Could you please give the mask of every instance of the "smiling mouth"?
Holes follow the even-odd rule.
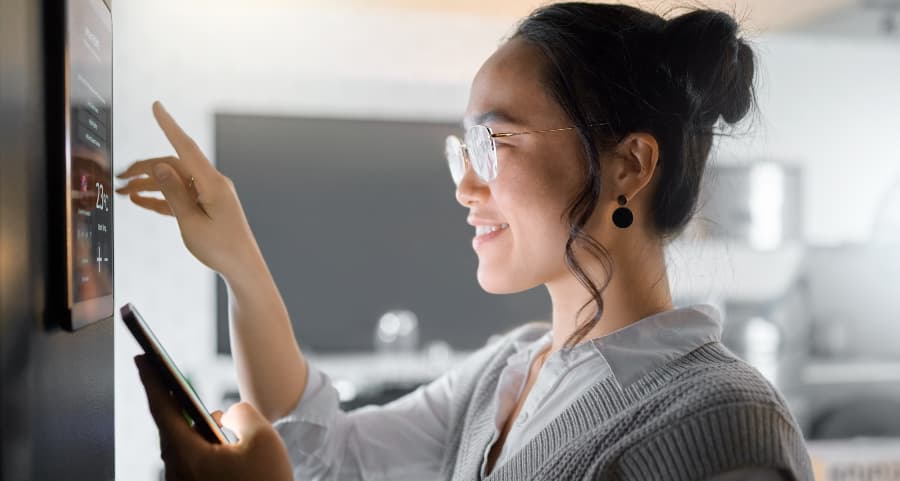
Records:
[[[477,251],[477,250],[481,245],[494,239],[503,234],[509,228],[508,224],[498,224],[500,225],[488,226],[476,226],[476,235],[472,241],[472,248]]]
[[[482,225],[476,226],[476,236],[480,236],[482,235],[491,233],[500,230],[508,228],[508,224],[504,224],[494,225]]]

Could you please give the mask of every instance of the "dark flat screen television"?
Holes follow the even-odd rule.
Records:
[[[215,116],[215,161],[219,169],[233,180],[257,240],[283,296],[301,347],[319,353],[373,351],[376,322],[389,310],[410,310],[418,317],[420,347],[432,341],[446,341],[453,349],[468,350],[482,346],[489,337],[531,320],[549,319],[549,298],[543,286],[511,296],[484,293],[476,279],[477,259],[471,245],[474,228],[465,222],[468,210],[455,201],[455,189],[443,153],[446,135],[461,134],[458,122],[303,117],[221,113]],[[218,352],[230,353],[227,291],[222,279],[218,279]]]

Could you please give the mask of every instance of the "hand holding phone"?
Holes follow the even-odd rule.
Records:
[[[145,388],[151,413],[159,430],[162,458],[165,463],[166,478],[190,480],[213,479],[220,481],[234,481],[252,479],[265,479],[271,481],[293,481],[292,469],[285,445],[269,421],[249,403],[241,402],[230,407],[221,417],[221,423],[233,429],[238,435],[232,435],[228,429],[223,427],[208,412],[133,305],[127,304],[121,308],[123,320],[146,353],[134,358]],[[184,422],[185,418],[191,419],[192,423]]]
[[[182,410],[171,394],[159,371],[145,354],[134,357],[145,389],[151,413],[159,430],[161,455],[165,465],[166,479],[176,479],[188,481],[210,480],[223,481],[245,481],[249,479],[264,479],[270,481],[292,481],[292,469],[285,445],[268,420],[251,405],[245,402],[234,404],[221,417],[222,424],[234,429],[240,439],[234,444],[220,444],[208,442],[184,421]]]
[[[149,361],[157,369],[161,379],[179,404],[182,410],[183,415],[189,424],[209,442],[223,444],[233,443],[237,441],[233,434],[228,433],[221,428],[205,407],[199,397],[170,357],[146,322],[132,304],[128,303],[119,309],[124,322],[146,354]]]

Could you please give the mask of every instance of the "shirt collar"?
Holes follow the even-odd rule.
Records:
[[[722,321],[720,311],[712,304],[696,304],[651,315],[606,335],[581,342],[575,346],[562,349],[548,358],[548,362],[558,355],[565,366],[572,366],[589,357],[601,356],[621,386],[629,385],[647,373],[707,343],[721,341]],[[526,362],[534,358],[535,351],[541,350],[552,340],[552,333],[549,329],[538,337],[530,336],[514,341],[516,351],[508,360],[508,364]]]
[[[624,387],[639,379],[645,374],[708,343],[721,340],[722,327],[721,316],[717,308],[709,304],[698,304],[654,314],[604,336],[592,339],[590,342],[605,359],[620,385]]]

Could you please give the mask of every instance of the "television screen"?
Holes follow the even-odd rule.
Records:
[[[392,311],[411,311],[417,319],[419,347],[441,340],[455,349],[468,350],[483,346],[489,337],[531,320],[550,320],[550,303],[545,287],[509,295],[487,294],[477,283],[477,257],[471,246],[474,228],[465,222],[469,211],[456,201],[454,186],[443,150],[447,134],[462,135],[458,121],[403,120],[305,117],[220,113],[215,116],[215,165],[234,182],[249,222],[286,303],[300,347],[315,353],[365,352],[377,349],[376,328],[381,317]],[[228,288],[220,278],[218,290],[218,348],[220,353],[230,353]]]

